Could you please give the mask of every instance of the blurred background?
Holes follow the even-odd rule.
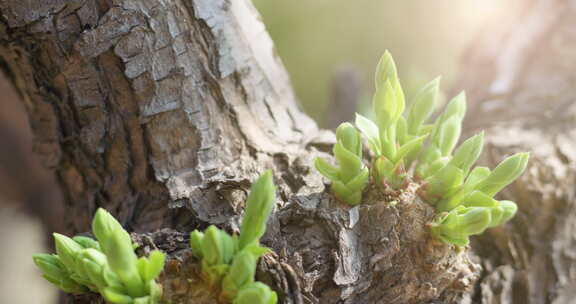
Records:
[[[517,14],[520,0],[401,0],[355,0],[253,0],[275,43],[278,52],[291,76],[292,82],[304,110],[323,127],[331,128],[341,121],[350,118],[357,109],[363,111],[372,94],[374,68],[384,50],[390,50],[397,62],[409,98],[419,86],[442,74],[442,88],[446,91],[459,90],[452,87],[460,74],[469,72],[460,69],[459,62],[466,50],[480,33],[490,33],[513,21]],[[5,303],[53,303],[56,298],[56,290],[43,281],[30,259],[33,253],[49,250],[48,232],[63,230],[58,221],[42,224],[41,217],[51,218],[61,210],[61,198],[53,177],[33,155],[34,146],[23,107],[18,97],[4,78],[0,79],[0,243],[5,245],[0,252],[0,291]]]
[[[387,49],[391,52],[399,68],[399,73],[408,96],[427,82],[438,76],[442,76],[442,88],[449,89],[458,77],[459,62],[465,50],[480,34],[505,28],[518,14],[522,0],[433,0],[404,0],[400,1],[386,0],[292,0],[288,1],[254,0],[282,59],[292,79],[292,83],[305,111],[323,127],[335,127],[326,117],[334,117],[327,112],[328,104],[345,105],[338,98],[350,99],[355,95],[363,111],[371,96],[373,88],[373,72],[382,53]]]

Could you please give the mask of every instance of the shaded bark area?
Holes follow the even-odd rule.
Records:
[[[415,183],[396,194],[384,194],[374,187],[369,190],[361,207],[350,208],[334,200],[326,191],[321,177],[311,166],[313,158],[319,155],[326,157],[334,138],[332,133],[318,130],[315,124],[298,110],[287,76],[253,7],[248,0],[72,0],[28,1],[0,0],[0,56],[3,68],[23,97],[36,138],[36,146],[46,165],[54,169],[66,196],[66,221],[70,234],[88,231],[92,213],[99,207],[109,209],[126,227],[135,232],[134,238],[146,248],[160,247],[171,255],[162,280],[166,297],[176,303],[209,303],[215,301],[198,286],[197,264],[187,248],[186,234],[191,230],[212,224],[237,233],[249,183],[266,168],[273,168],[278,189],[277,211],[271,217],[263,243],[275,251],[260,261],[258,277],[279,292],[282,303],[458,303],[466,294],[481,269],[468,259],[467,250],[460,251],[432,240],[426,227],[434,215],[432,208],[417,198]],[[68,299],[72,303],[99,303],[102,299],[90,295]]]
[[[4,77],[0,77],[0,92],[4,92],[0,104],[0,137],[1,141],[0,158],[0,208],[13,208],[40,219],[46,228],[47,235],[52,232],[62,232],[64,228],[60,220],[63,210],[59,189],[53,179],[51,172],[42,166],[33,152],[32,135],[27,125],[27,119],[25,111],[15,91]]]
[[[465,69],[460,87],[467,89],[475,103],[471,107],[468,129],[470,133],[482,128],[487,129],[488,147],[486,163],[494,164],[505,155],[519,151],[531,151],[530,166],[522,178],[503,193],[502,198],[514,200],[519,204],[519,213],[506,227],[490,230],[474,242],[473,248],[480,258],[484,269],[472,299],[474,303],[573,303],[576,296],[576,217],[575,190],[576,176],[575,87],[574,71],[576,67],[573,51],[576,46],[575,18],[576,8],[574,1],[526,1],[526,8],[509,27],[487,33],[472,46],[465,60]]]

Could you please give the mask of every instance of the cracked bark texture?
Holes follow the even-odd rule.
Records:
[[[282,303],[454,303],[478,300],[493,303],[521,284],[505,278],[515,277],[517,266],[505,263],[506,256],[478,253],[486,269],[474,295],[471,288],[482,269],[468,257],[467,250],[460,251],[431,239],[427,227],[434,214],[432,208],[417,198],[415,183],[399,194],[385,195],[371,187],[362,206],[350,208],[336,201],[326,192],[322,179],[310,166],[315,155],[326,156],[335,138],[332,133],[319,130],[311,120],[299,111],[289,81],[258,15],[248,0],[33,0],[0,0],[0,65],[20,93],[26,107],[35,137],[35,150],[54,171],[65,195],[68,234],[87,232],[92,215],[99,206],[109,210],[133,233],[142,254],[156,246],[169,254],[170,260],[162,278],[166,299],[174,303],[215,303],[213,296],[198,287],[197,264],[187,248],[187,232],[212,224],[237,233],[249,183],[266,168],[273,168],[278,189],[277,206],[262,242],[275,251],[261,260],[257,277],[278,291]],[[68,298],[69,303],[102,303],[96,295]],[[540,208],[539,186],[534,186],[522,201],[532,201]],[[493,138],[494,154],[509,149],[498,144],[498,135]],[[543,166],[535,166],[525,181],[532,181],[533,171],[547,166],[548,158],[542,158]],[[550,208],[543,224],[558,225],[550,220],[556,209]],[[533,245],[529,252],[539,252],[533,259],[546,256]],[[525,257],[520,249],[510,254],[510,258]],[[527,239],[523,230],[509,238]],[[541,174],[556,174],[556,168]],[[535,261],[525,258],[526,265]]]
[[[557,304],[574,303],[576,296],[576,207],[575,203],[576,163],[576,114],[574,81],[576,36],[575,27],[576,1],[536,0],[526,2],[525,8],[513,21],[497,30],[489,30],[472,45],[464,61],[465,68],[459,88],[465,88],[476,103],[470,106],[468,130],[470,134],[481,128],[487,130],[488,146],[486,162],[492,164],[507,154],[518,151],[531,151],[530,167],[521,179],[506,190],[502,197],[516,201],[519,206],[519,214],[505,227],[491,230],[475,240],[472,247],[482,261],[483,271],[472,298],[472,303],[526,303],[530,304],[551,303]]]

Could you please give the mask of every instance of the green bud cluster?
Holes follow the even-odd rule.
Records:
[[[154,304],[159,302],[161,295],[161,286],[155,282],[164,267],[165,255],[158,251],[152,251],[148,257],[138,258],[134,252],[134,246],[129,235],[122,227],[118,221],[103,209],[98,209],[92,223],[92,229],[97,241],[88,237],[78,236],[70,238],[60,234],[54,233],[56,249],[56,254],[37,254],[33,256],[33,260],[43,273],[44,278],[67,293],[78,294],[90,291],[100,293],[107,302],[118,304]]]
[[[468,244],[468,236],[480,234],[486,229],[501,225],[513,217],[517,210],[517,205],[511,201],[497,201],[492,197],[520,176],[526,168],[529,157],[528,153],[519,153],[509,157],[503,161],[492,171],[485,167],[476,167],[468,174],[455,160],[458,152],[450,162],[433,175],[427,178],[428,184],[424,186],[424,196],[430,202],[435,203],[436,209],[443,212],[432,227],[433,234],[446,242],[462,246]],[[465,149],[466,141],[459,150]]]
[[[439,89],[439,78],[433,80],[418,91],[405,114],[405,97],[398,77],[396,65],[390,53],[386,52],[381,58],[376,71],[376,89],[373,99],[374,122],[357,113],[355,124],[364,136],[373,156],[371,171],[373,180],[386,188],[398,189],[404,187],[411,171],[415,180],[421,182],[420,195],[442,213],[433,224],[432,234],[449,243],[463,245],[468,244],[468,236],[482,233],[485,229],[501,225],[514,216],[518,206],[513,202],[494,200],[494,195],[521,175],[525,169],[529,157],[528,153],[518,153],[506,159],[493,170],[483,167],[473,168],[482,151],[484,134],[480,133],[466,140],[457,148],[466,111],[466,98],[463,92],[452,99],[432,123],[428,121],[436,109]],[[332,181],[332,188],[336,196],[352,204],[358,204],[361,200],[362,191],[366,186],[365,182],[353,192],[340,190],[348,182],[355,186],[353,177],[364,173],[362,163],[360,139],[354,137],[353,145],[346,146],[343,135],[337,135],[338,141],[333,151],[341,168],[332,167],[322,160],[316,160],[316,169]],[[347,148],[355,158],[343,157],[338,146]],[[357,134],[350,124],[345,123],[340,126],[346,129],[346,134]]]
[[[195,256],[201,260],[202,275],[207,284],[220,289],[222,298],[235,304],[277,304],[277,294],[266,285],[254,280],[258,258],[268,252],[267,248],[260,246],[259,239],[264,235],[266,228],[266,222],[275,204],[275,187],[273,183],[271,171],[266,171],[252,186],[246,204],[245,214],[243,218],[239,237],[235,235],[230,235],[214,226],[210,226],[203,232],[196,230],[190,234],[190,245]]]
[[[337,141],[333,148],[333,153],[340,167],[335,167],[331,165],[325,160],[321,158],[316,158],[315,162],[315,166],[318,171],[332,182],[331,189],[337,198],[351,205],[356,205],[360,203],[362,198],[362,194],[368,183],[369,179],[369,170],[364,165],[362,159],[362,140],[358,131],[349,123],[343,123],[336,129],[336,135]]]
[[[375,180],[393,188],[399,188],[403,183],[406,177],[406,166],[414,156],[416,152],[420,150],[428,134],[430,127],[423,123],[432,113],[438,89],[438,80],[433,81],[421,91],[410,109],[407,117],[402,116],[406,107],[405,96],[398,77],[396,66],[390,53],[386,52],[382,57],[378,65],[376,73],[376,89],[373,99],[373,109],[376,119],[376,123],[359,114],[356,115],[356,125],[366,138],[375,158],[373,162],[373,175]]]

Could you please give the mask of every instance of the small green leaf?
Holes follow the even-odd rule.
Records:
[[[265,233],[267,220],[271,213],[276,201],[275,194],[275,188],[272,177],[272,172],[268,170],[257,180],[253,184],[249,195],[246,204],[245,214],[242,220],[239,242],[239,249],[241,250],[249,244],[257,242]]]
[[[137,267],[141,278],[145,281],[147,280],[146,275],[148,271],[149,263],[148,259],[145,257],[139,257],[137,261]]]
[[[60,260],[65,267],[70,271],[75,270],[76,266],[76,256],[80,251],[84,249],[84,248],[73,240],[66,236],[56,233],[52,233],[55,239],[55,243],[56,251]]]
[[[102,294],[105,300],[111,303],[118,304],[131,304],[135,301],[130,296],[123,294],[117,292],[111,288],[105,288],[102,290]]]
[[[257,257],[260,257],[272,251],[268,248],[267,248],[255,243],[253,243],[243,248],[242,252],[243,251],[244,251],[248,252]]]
[[[426,135],[414,138],[402,146],[401,146],[396,155],[395,163],[400,161],[406,156],[411,153],[420,149],[421,148],[423,143],[427,136],[428,135]]]
[[[468,236],[482,233],[491,224],[491,212],[490,208],[480,207],[467,207],[459,206],[450,212],[437,223],[433,224],[431,229],[433,234],[445,242],[454,244],[460,246],[464,246],[468,244]]]
[[[423,124],[420,128],[420,130],[417,135],[421,135],[420,136],[427,134],[431,134],[433,130],[435,125],[433,124]]]
[[[403,106],[399,99],[396,95],[395,89],[391,83],[388,80],[382,87],[377,89],[374,96],[373,101],[374,110],[377,120],[377,124],[381,132],[389,127],[389,126],[394,125],[400,116],[398,113],[402,114]]]
[[[464,118],[466,111],[466,96],[464,92],[461,92],[449,102],[443,114],[439,117],[439,121],[442,123],[446,121],[453,116],[458,117],[460,121]]]
[[[368,182],[369,176],[369,170],[365,167],[362,171],[347,184],[346,183],[347,188],[351,190],[353,192],[358,192],[362,193],[363,190]]]
[[[222,288],[227,297],[231,299],[235,297],[239,289],[253,282],[256,270],[256,264],[259,257],[247,251],[242,250],[235,256],[231,266],[227,274],[222,281]]]
[[[392,85],[395,91],[396,100],[397,106],[395,116],[396,117],[398,118],[396,120],[397,122],[404,112],[406,104],[404,92],[402,88],[401,84],[399,80],[397,80],[392,82]]]
[[[398,79],[396,66],[394,61],[389,51],[385,51],[378,64],[376,69],[375,82],[375,87],[378,88],[384,85],[388,81],[394,82]]]
[[[107,263],[106,256],[99,251],[92,248],[88,248],[83,251],[81,257],[81,264],[85,272],[91,283],[95,285],[100,289],[105,288],[107,285],[105,280],[103,276],[103,272],[106,271]]]
[[[501,206],[491,207],[491,223],[490,223],[488,228],[496,227],[497,226],[501,224],[502,219],[504,211],[502,207]]]
[[[336,181],[332,183],[331,188],[337,198],[348,204],[353,206],[361,203],[363,191],[367,184],[369,180],[369,170],[365,167],[361,172],[346,184],[345,184],[340,181]]]
[[[197,230],[195,230],[191,232],[190,237],[190,244],[193,254],[198,258],[202,258],[203,256],[202,250],[204,237],[204,233],[201,232]]]
[[[362,168],[364,166],[361,158],[345,148],[344,147],[341,142],[337,142],[334,146],[333,152],[337,160],[340,167],[339,170],[339,179],[344,183],[348,183],[351,179],[355,177],[356,175]]]
[[[86,248],[93,248],[99,250],[100,250],[100,247],[97,241],[89,237],[79,236],[74,236],[72,239],[83,247]]]
[[[138,259],[133,250],[131,240],[126,231],[122,230],[121,231],[117,230],[109,236],[105,242],[106,246],[101,243],[109,263],[111,270],[115,272],[126,287],[128,294],[133,297],[137,297],[146,295],[146,291],[144,287],[144,283],[138,271],[137,262]]]
[[[117,291],[123,291],[126,289],[125,288],[122,282],[117,275],[117,274],[112,271],[105,270],[102,274],[103,278],[105,281],[107,286]]]
[[[463,170],[464,174],[467,175],[469,171],[474,164],[478,159],[482,151],[483,147],[483,141],[484,131],[463,142],[461,146],[456,151],[453,158],[451,159],[449,163]]]
[[[315,160],[315,167],[323,176],[327,178],[331,181],[334,181],[339,180],[339,170],[333,166],[331,165],[325,160],[321,158],[317,157]]]
[[[394,159],[397,151],[396,124],[391,124],[385,128],[381,128],[380,137],[382,156],[384,156],[391,160]]]
[[[355,193],[349,190],[347,186],[340,181],[336,181],[331,184],[331,189],[337,198],[350,205],[357,205],[361,200],[361,195]]]
[[[137,304],[152,304],[150,297],[146,296],[145,297],[141,297],[133,299],[135,301],[132,303]]]
[[[121,225],[109,212],[102,208],[99,208],[96,212],[92,222],[92,231],[101,245],[111,235],[115,233],[115,231],[123,230]]]
[[[339,125],[336,131],[336,137],[338,142],[342,143],[344,148],[357,156],[361,158],[362,156],[362,144],[361,139],[359,133],[353,125],[349,123],[343,123]]]
[[[431,176],[435,174],[443,168],[449,163],[449,157],[440,157],[430,164],[426,173],[427,175]]]
[[[441,151],[442,156],[450,156],[459,139],[461,131],[461,121],[458,117],[454,116],[443,123],[440,129],[440,131],[437,144]]]
[[[220,230],[215,226],[211,225],[205,230],[205,234],[202,248],[203,262],[205,261],[210,266],[229,263],[233,255],[226,252],[226,248],[229,248],[230,246],[224,243],[232,243],[231,237],[225,232]]]
[[[438,77],[423,87],[417,94],[414,101],[411,105],[408,116],[407,120],[408,124],[408,133],[412,135],[418,135],[422,124],[428,119],[433,112],[435,108],[439,89],[440,78]]]
[[[110,269],[114,272],[126,287],[129,296],[138,297],[146,295],[145,285],[140,275],[137,264],[138,259],[135,253],[132,241],[129,234],[123,228],[120,224],[112,215],[100,207],[96,213],[92,223],[92,229],[100,245],[102,252],[106,255]]]
[[[50,278],[49,282],[58,282],[54,284],[60,287],[60,282],[65,280],[69,280],[69,275],[67,271],[62,264],[57,256],[48,254],[33,254],[33,260],[37,267],[43,272],[44,276]]]
[[[236,297],[233,302],[233,304],[277,304],[277,296],[275,292],[271,290],[268,286],[262,283],[258,282],[254,282],[241,289]]]
[[[467,207],[486,207],[490,208],[497,207],[499,206],[498,202],[491,197],[480,191],[472,191],[472,192],[466,195],[463,199],[463,205]]]
[[[378,156],[381,154],[380,145],[381,147],[379,132],[379,130],[376,124],[367,118],[357,113],[356,114],[356,118],[355,123],[358,128],[366,137],[368,141],[370,148],[375,155]]]
[[[464,188],[466,192],[470,191],[480,182],[489,176],[491,172],[489,168],[485,167],[477,167],[472,170],[472,171],[466,180],[464,187]]]
[[[430,166],[437,160],[442,157],[440,149],[436,147],[433,141],[421,154],[415,172],[416,176],[421,179],[426,179],[434,174],[430,171]]]
[[[441,139],[441,134],[444,128],[445,123],[452,117],[455,121],[451,123],[455,125],[457,121],[460,126],[463,120],[466,110],[466,98],[463,92],[455,97],[449,102],[444,111],[435,121],[431,131],[431,140],[432,144],[431,147],[441,148],[442,142],[446,142],[446,139]],[[445,133],[450,130],[444,130]]]
[[[150,254],[148,258],[149,263],[148,264],[146,275],[144,278],[146,281],[151,280],[153,280],[159,276],[162,271],[164,267],[165,261],[165,254],[157,250],[153,250]]]
[[[499,202],[500,203],[500,207],[503,209],[503,213],[501,218],[497,225],[501,225],[505,223],[511,219],[516,214],[518,209],[517,205],[514,202],[510,201],[504,200]]]
[[[383,156],[378,158],[377,158],[374,163],[374,168],[376,172],[377,178],[377,179],[381,180],[382,179],[389,179],[393,177],[397,168],[396,164],[392,163],[389,159]]]
[[[476,185],[476,189],[481,191],[490,196],[493,196],[520,176],[526,168],[529,157],[529,153],[518,153],[504,160],[493,170],[489,176]]]
[[[67,293],[74,294],[82,294],[88,292],[88,290],[85,286],[81,285],[69,278],[63,278],[59,279],[51,277],[45,274],[42,276],[49,282],[58,287],[63,291]]]
[[[426,196],[429,201],[433,202],[439,198],[448,197],[458,189],[462,185],[464,177],[462,170],[454,166],[450,165],[447,165],[435,174],[427,179],[428,184],[426,186]],[[446,211],[445,208],[441,208],[439,205],[440,211]]]
[[[401,146],[405,145],[408,141],[414,137],[414,136],[409,135],[408,132],[407,128],[408,128],[406,120],[403,115],[399,117],[396,127],[396,133],[397,140],[400,146]]]
[[[459,214],[460,225],[463,227],[463,232],[469,235],[474,235],[481,234],[487,228],[491,221],[491,215],[490,208],[476,207],[469,207]]]

